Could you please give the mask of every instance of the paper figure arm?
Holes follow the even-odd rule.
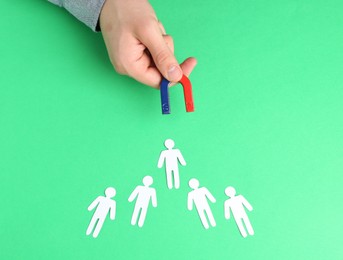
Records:
[[[152,198],[151,196],[152,200],[152,203],[153,207],[157,207],[157,202],[156,191],[154,190],[152,190],[152,196],[151,194]]]
[[[224,211],[225,217],[226,219],[230,219],[230,203],[229,201],[225,201],[224,206]]]
[[[188,203],[187,204],[188,210],[192,210],[193,208],[193,198],[192,194],[188,194]]]
[[[114,200],[110,208],[110,219],[114,220],[116,215],[116,203]]]
[[[178,149],[177,156],[177,157],[181,165],[185,166],[186,164],[186,163],[180,151]]]
[[[206,197],[213,203],[217,202],[216,201],[216,200],[212,194],[210,193],[208,189],[204,188]]]
[[[135,199],[139,192],[139,187],[136,187],[135,189],[131,194],[128,199],[129,202],[131,202]]]
[[[249,202],[242,196],[241,197],[241,201],[244,206],[250,211],[254,210],[253,209],[253,208]]]
[[[157,167],[160,168],[162,168],[164,163],[165,157],[165,153],[166,152],[162,151],[159,158]]]
[[[93,210],[99,203],[102,197],[100,196],[98,197],[89,205],[88,210],[89,211]]]

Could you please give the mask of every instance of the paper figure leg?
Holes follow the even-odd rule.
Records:
[[[174,175],[173,173],[174,177],[174,185],[176,189],[179,189],[180,185],[180,181],[179,174],[178,170],[175,170],[173,171]]]
[[[141,208],[136,206],[135,206],[131,221],[131,225],[136,225],[137,220],[139,212]]]
[[[93,216],[89,225],[86,232],[86,235],[90,235],[91,234],[98,219],[97,217]]]
[[[242,222],[242,219],[240,218],[239,218],[235,219],[235,220],[241,234],[244,238],[247,237],[247,234]]]
[[[143,226],[146,216],[147,211],[147,207],[143,207],[145,208],[142,208],[140,216],[138,223],[138,226],[141,227]]]
[[[96,238],[98,235],[103,225],[105,218],[100,218],[97,224],[93,233],[93,237]]]
[[[206,212],[209,220],[212,227],[215,227],[216,225],[216,223],[211,210],[210,209],[206,209]]]
[[[247,216],[243,217],[243,220],[246,227],[248,231],[249,235],[254,235],[254,231],[250,222]]]
[[[166,174],[167,176],[167,185],[169,189],[172,189],[173,188],[172,179],[172,171],[168,170]]]
[[[200,210],[202,211],[198,211],[199,216],[203,225],[205,229],[208,229],[209,227],[209,225],[207,221],[206,217],[204,213],[204,210]]]

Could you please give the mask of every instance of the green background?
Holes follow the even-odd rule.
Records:
[[[159,18],[174,38],[177,59],[181,61],[190,55],[198,58],[198,65],[190,77],[193,87],[196,113],[185,113],[181,86],[170,89],[172,115],[162,116],[158,91],[142,85],[127,77],[116,74],[109,61],[101,34],[94,33],[64,10],[44,1],[25,1],[13,0],[0,2],[1,35],[0,40],[0,177],[1,210],[0,223],[0,259],[285,259],[343,259],[342,239],[343,195],[343,1],[323,0],[248,1],[244,0],[185,1],[181,0],[151,1]],[[256,234],[242,239],[233,220],[224,220],[223,205],[226,198],[224,189],[232,184],[255,208],[248,214]],[[211,205],[218,227],[204,230],[195,211],[189,212],[186,207],[188,188],[187,181],[194,176],[217,198],[217,203]],[[114,222],[107,219],[97,240],[84,234],[93,213],[87,211],[87,206],[109,186],[117,188],[117,217]],[[153,175],[159,207],[150,208],[143,229],[129,224],[134,205],[126,200],[145,175]],[[185,157],[188,166],[181,168],[181,189],[167,190],[164,171],[155,167],[165,138],[172,138]]]

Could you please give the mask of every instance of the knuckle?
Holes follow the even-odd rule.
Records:
[[[114,65],[114,68],[117,73],[121,75],[126,75],[126,72],[123,68],[123,67],[116,65]]]
[[[125,75],[126,73],[126,71],[122,63],[122,62],[119,61],[121,60],[111,58],[110,60],[111,60],[112,65],[114,69],[118,74]]]
[[[158,64],[156,65],[160,65],[160,66],[166,63],[170,60],[170,54],[168,50],[166,49],[164,49],[160,51],[156,54],[155,61]]]
[[[154,32],[157,24],[155,20],[151,19],[144,19],[146,20],[142,20],[137,24],[139,24],[138,28],[137,28],[140,33],[140,35],[144,36],[149,35]]]
[[[172,52],[174,51],[174,42],[172,37],[168,35],[166,35],[165,37],[164,35],[164,39],[167,45]]]
[[[114,65],[113,63],[114,70],[119,74],[124,75],[126,74],[126,70],[124,68],[121,64],[115,63]]]
[[[169,35],[165,35],[164,37],[167,42],[173,44],[174,42],[173,37]]]

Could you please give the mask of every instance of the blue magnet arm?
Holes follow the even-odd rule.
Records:
[[[161,103],[162,110],[162,114],[170,114],[170,107],[169,100],[168,87],[170,82],[167,79],[163,78],[161,83],[160,85]]]

